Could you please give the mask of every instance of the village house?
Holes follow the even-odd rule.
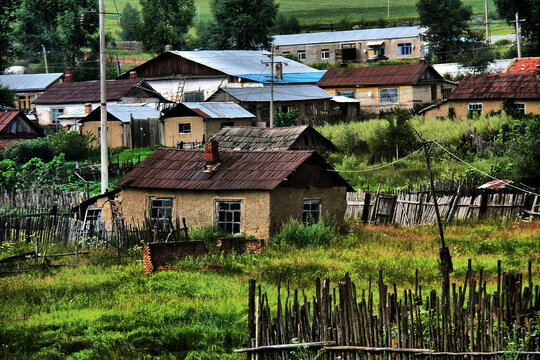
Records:
[[[54,84],[62,81],[64,74],[62,73],[48,73],[46,74],[22,74],[0,75],[0,85],[10,88],[16,92],[16,103],[14,104],[17,110],[27,113],[34,109],[32,101],[42,94]],[[68,69],[65,75],[69,78],[71,74]]]
[[[437,118],[449,117],[450,107],[453,115],[459,118],[464,118],[473,113],[485,113],[494,112],[502,110],[504,100],[512,101],[517,110],[525,113],[540,114],[540,76],[539,72],[508,72],[499,74],[471,75],[465,77],[453,91],[451,95],[445,100],[421,110],[421,112],[426,120]]]
[[[133,148],[141,148],[156,145],[160,145],[164,144],[163,127],[161,120],[162,113],[151,106],[144,104],[122,104],[118,105],[107,106],[107,122],[108,132],[107,136],[108,146],[112,148],[120,147]],[[87,115],[79,121],[79,131],[82,133],[89,133],[95,136],[95,140],[94,144],[98,146],[101,135],[101,106],[93,110],[91,108],[91,104],[86,104]]]
[[[328,63],[345,62],[363,62],[385,58],[393,60],[408,60],[422,58],[424,49],[424,35],[428,28],[413,26],[396,27],[373,29],[339,31],[280,35],[275,35],[273,42],[277,54],[284,56],[291,54],[296,56],[303,62],[310,64],[324,62]]]
[[[282,85],[273,87],[273,98],[274,112],[288,112],[296,110],[299,112],[298,119],[301,123],[306,123],[322,117],[326,119],[328,116],[332,96],[320,88],[314,85]],[[248,88],[222,87],[211,96],[207,101],[214,102],[232,101],[240,105],[251,113],[256,114],[257,122],[263,122],[265,126],[269,126],[271,90],[270,86]]]
[[[197,102],[186,102],[178,104],[172,109],[166,110],[162,120],[164,128],[164,145],[170,147],[176,147],[188,143],[200,142],[201,144],[207,139],[224,128],[238,126],[250,126],[256,124],[255,116],[234,102],[215,102],[211,103]]]
[[[43,129],[29,120],[23,112],[19,111],[9,111],[7,112],[0,112],[0,150],[5,150],[11,142],[36,138],[44,136]]]
[[[412,110],[435,102],[448,96],[457,84],[447,81],[422,59],[418,64],[390,65],[346,68],[330,68],[316,85],[333,95],[339,95],[359,100],[362,111],[374,113],[399,107]]]
[[[215,92],[219,87],[258,87],[271,82],[270,53],[266,51],[256,50],[212,50],[190,51],[176,51],[170,50],[136,67],[129,73],[122,74],[119,78],[124,79],[136,76],[147,81],[153,88],[169,100],[177,103],[182,102],[203,102]],[[274,75],[273,82],[279,84],[315,84],[322,76],[324,72],[295,61],[279,56],[274,56]]]
[[[244,127],[224,128],[213,136],[211,140],[217,141],[221,150],[271,150],[275,151],[288,150],[314,150],[322,154],[337,150],[333,143],[317,131],[310,125],[303,125],[299,126],[270,128],[262,127]]]
[[[103,220],[110,221],[113,215],[111,203],[127,223],[148,218],[154,222],[168,222],[177,218],[185,218],[189,226],[218,226],[232,234],[245,234],[265,239],[280,230],[281,226],[292,218],[305,223],[315,222],[324,217],[331,217],[341,224],[346,208],[346,192],[353,190],[347,183],[316,151],[219,151],[217,142],[210,141],[205,144],[205,151],[167,148],[158,149],[118,182],[121,190],[110,198],[85,205]]]
[[[73,119],[69,117],[61,119],[60,116],[75,113],[82,114],[85,110],[86,104],[90,104],[93,110],[100,105],[100,81],[74,82],[65,81],[62,83],[56,83],[38,98],[33,101],[40,126],[73,126]],[[156,109],[161,107],[167,101],[153,89],[144,81],[140,79],[128,79],[126,80],[107,80],[107,105],[143,103],[154,103]]]

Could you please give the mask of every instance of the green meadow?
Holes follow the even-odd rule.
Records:
[[[283,284],[289,283],[292,289],[304,289],[308,295],[313,294],[315,277],[330,279],[334,285],[349,271],[359,290],[367,289],[370,276],[376,279],[381,269],[387,284],[396,283],[399,290],[414,287],[415,269],[419,269],[419,281],[426,296],[431,288],[440,291],[438,259],[439,240],[437,227],[426,226],[410,228],[363,225],[354,222],[346,224],[326,245],[309,245],[303,248],[270,240],[262,255],[246,254],[210,255],[198,259],[188,258],[177,263],[177,269],[148,275],[142,273],[141,248],[130,249],[129,254],[119,259],[107,251],[94,249],[74,267],[72,258],[53,261],[64,267],[32,267],[25,263],[4,265],[0,269],[0,359],[176,359],[240,359],[246,357],[232,354],[234,349],[245,347],[247,328],[248,279],[255,278],[268,293],[271,306],[276,302],[276,287],[280,278]],[[497,259],[502,260],[504,272],[526,272],[528,261],[532,261],[533,280],[538,283],[540,272],[540,223],[517,223],[501,220],[493,222],[462,223],[446,227],[446,240],[453,258],[454,270],[451,281],[463,283],[467,267],[467,259],[472,258],[475,276],[482,268],[489,287],[493,290],[497,274]],[[3,243],[0,247],[0,259],[30,248],[19,244]],[[204,269],[206,264],[222,265],[219,271]],[[49,246],[48,253],[65,250]]]

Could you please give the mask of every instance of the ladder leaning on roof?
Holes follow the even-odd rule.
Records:
[[[179,81],[177,89],[176,94],[173,100],[175,103],[179,103],[183,101],[184,96],[184,92],[185,82],[186,81],[185,76],[181,76],[183,77],[179,78]]]

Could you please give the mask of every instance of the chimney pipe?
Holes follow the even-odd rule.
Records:
[[[205,161],[205,165],[207,169],[212,167],[217,163],[219,162],[219,153],[218,142],[214,140],[210,140],[205,142],[205,152],[203,156],[203,160]]]
[[[169,45],[165,45],[165,52],[172,51],[173,49],[172,45],[168,44]]]
[[[88,114],[92,112],[92,104],[90,103],[85,103],[85,113]]]
[[[136,79],[137,77],[137,72],[135,71],[130,71],[129,75],[129,79]]]
[[[68,83],[69,82],[73,82],[72,76],[72,72],[71,69],[66,69],[65,71],[64,82]]]
[[[419,63],[421,64],[425,64],[426,62],[425,58],[421,58],[420,60],[419,58]]]

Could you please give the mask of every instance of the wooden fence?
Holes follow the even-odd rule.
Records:
[[[406,191],[395,193],[367,192],[347,193],[347,203],[346,218],[360,218],[365,222],[370,222],[384,224],[416,225],[431,224],[435,222],[435,211],[433,199],[429,192],[410,192]],[[483,217],[493,219],[502,218],[517,219],[525,214],[538,215],[538,207],[540,200],[536,197],[523,193],[484,193],[473,195],[462,195],[459,191],[452,195],[441,194],[436,197],[441,216],[448,221],[459,219],[476,219]],[[530,211],[529,205],[533,204]]]
[[[82,192],[76,191],[63,191],[48,187],[43,187],[38,189],[14,189],[10,191],[0,191],[0,216],[6,214],[15,213],[40,213],[47,212],[56,208],[58,212],[70,212],[73,207],[86,199],[86,195]]]
[[[267,294],[256,288],[255,280],[250,280],[248,312],[248,348],[235,351],[248,353],[248,359],[278,359],[299,358],[298,355],[290,356],[289,351],[296,349],[313,359],[322,348],[322,359],[358,359],[365,354],[382,354],[382,358],[387,359],[389,353],[398,353],[400,359],[418,356],[440,356],[450,358],[473,356],[484,358],[505,355],[529,355],[536,358],[540,355],[540,335],[537,331],[540,306],[540,291],[538,285],[533,285],[530,262],[527,280],[521,275],[502,274],[500,260],[498,264],[497,286],[495,292],[489,293],[481,270],[478,278],[473,277],[470,259],[468,269],[463,285],[453,283],[448,296],[440,297],[435,290],[423,295],[417,272],[415,289],[398,292],[395,285],[384,284],[382,271],[376,284],[379,294],[374,294],[370,278],[368,290],[358,291],[348,275],[332,289],[329,280],[325,280],[323,286],[317,277],[315,284],[315,294],[310,301],[306,293],[295,290],[292,294],[287,287],[285,302],[278,285],[276,309],[271,311]]]

